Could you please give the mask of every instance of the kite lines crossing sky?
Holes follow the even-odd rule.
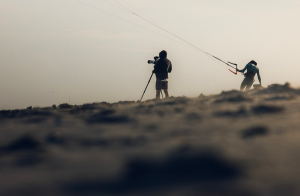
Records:
[[[237,73],[237,64],[229,62],[230,61],[225,61],[203,50],[191,43],[180,37],[171,31],[167,29],[162,27],[159,23],[155,21],[135,7],[127,2],[123,0],[120,0],[124,3],[122,5],[118,0],[113,0],[116,4],[110,2],[106,0],[100,0],[123,11],[131,14],[150,24],[174,37],[172,38],[171,38],[162,34],[140,25],[132,22],[123,18],[110,13],[106,11],[84,2],[79,0],[75,0],[79,3],[109,15],[115,17],[128,23],[130,23],[134,25],[159,35],[176,42],[179,43],[203,53],[216,62],[220,65],[227,69],[231,72],[236,75]],[[229,67],[224,66],[224,64],[230,67],[230,69],[227,68]]]

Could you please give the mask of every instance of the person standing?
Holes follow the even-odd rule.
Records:
[[[159,59],[156,63],[152,72],[153,73],[155,73],[156,77],[156,99],[160,99],[160,94],[161,90],[164,90],[165,96],[167,98],[169,97],[168,88],[168,73],[171,73],[172,69],[172,64],[170,60],[168,59],[167,58],[167,52],[163,50],[159,54]]]
[[[243,91],[245,89],[247,92],[250,89],[253,84],[255,75],[257,74],[258,79],[261,86],[261,79],[259,71],[259,68],[257,67],[257,63],[253,60],[246,65],[244,69],[236,71],[244,73],[247,69],[247,71],[244,75],[245,77],[240,87],[240,91]]]

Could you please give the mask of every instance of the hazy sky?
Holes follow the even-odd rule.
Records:
[[[202,53],[149,31],[87,6],[75,0],[0,0],[0,109],[6,109],[25,108],[29,106],[50,106],[54,104],[67,103],[71,97],[71,104],[79,104],[105,101],[112,102],[140,99],[146,85],[150,77],[153,66],[146,63],[162,50],[166,50],[173,65],[173,70],[169,77],[169,91],[171,96],[184,96],[197,97],[200,93],[209,94],[219,93],[223,90],[238,89],[243,79],[242,75],[234,75]],[[116,5],[129,3],[160,24],[174,33],[204,50],[226,60],[237,63],[239,68],[244,68],[245,64],[251,60],[256,60],[260,69],[263,86],[275,83],[281,83],[290,82],[295,88],[300,86],[300,69],[299,65],[300,55],[300,0],[134,0],[105,0]],[[170,35],[129,13],[100,0],[80,0],[85,3],[171,38],[176,39]],[[155,98],[155,78],[150,84],[143,100]]]

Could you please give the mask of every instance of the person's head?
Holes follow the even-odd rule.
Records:
[[[252,64],[257,65],[257,63],[253,60],[248,63]]]
[[[159,55],[160,58],[163,59],[167,57],[167,52],[164,50],[160,52]]]

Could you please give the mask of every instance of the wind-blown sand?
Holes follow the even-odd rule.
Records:
[[[231,91],[211,96],[200,96],[196,98],[177,97],[158,101],[152,100],[144,102],[95,103],[79,106],[61,105],[61,108],[38,108],[9,111],[0,111],[0,196],[20,195],[24,196],[31,195],[81,195],[112,195],[155,196],[159,195],[182,196],[214,196],[218,195],[233,196],[257,196],[261,195],[280,196],[293,196],[300,195],[300,120],[300,89],[295,89],[286,84],[284,85],[274,85],[262,90],[245,92]]]

